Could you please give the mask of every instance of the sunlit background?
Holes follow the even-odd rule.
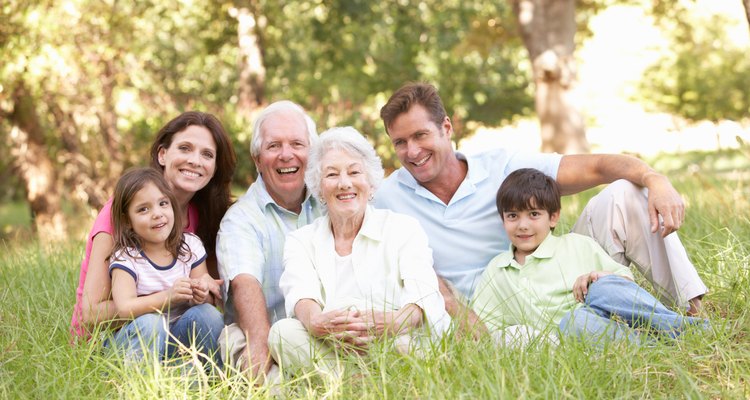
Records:
[[[589,26],[593,33],[576,52],[578,63],[578,101],[586,117],[587,137],[592,147],[592,153],[630,153],[646,156],[653,156],[659,153],[676,153],[695,150],[710,150],[739,147],[737,136],[750,143],[750,126],[741,122],[726,120],[715,123],[708,121],[688,122],[667,113],[650,111],[634,98],[643,72],[668,50],[669,41],[646,14],[642,6],[614,5],[603,10],[592,18]],[[459,150],[469,153],[479,152],[488,148],[503,147],[525,149],[538,149],[541,142],[537,119],[525,118],[511,125],[496,129],[481,128],[471,137],[460,143]],[[741,1],[696,0],[692,12],[706,20],[717,14],[731,21],[723,27],[731,44],[737,47],[750,48],[750,34]]]

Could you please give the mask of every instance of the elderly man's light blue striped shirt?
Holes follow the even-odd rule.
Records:
[[[290,232],[307,225],[323,214],[323,208],[315,198],[308,193],[299,214],[287,210],[277,204],[270,196],[260,175],[244,195],[230,208],[222,219],[217,238],[217,246],[216,250],[219,272],[224,281],[225,319],[227,323],[237,322],[235,316],[235,308],[229,290],[229,283],[239,274],[248,274],[254,277],[261,283],[266,302],[268,316],[271,323],[285,317],[284,302],[282,293],[279,287],[279,281],[283,268],[283,253],[286,235]]]

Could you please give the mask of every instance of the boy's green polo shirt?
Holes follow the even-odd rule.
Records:
[[[572,291],[574,282],[579,276],[595,271],[607,271],[633,279],[630,269],[616,262],[590,237],[572,233],[561,236],[549,235],[532,254],[527,256],[525,265],[518,264],[513,257],[513,246],[506,252],[500,254],[491,260],[481,277],[473,298],[473,309],[492,332],[513,325],[526,325],[543,330],[554,324],[556,328],[564,314],[582,305],[575,300]]]

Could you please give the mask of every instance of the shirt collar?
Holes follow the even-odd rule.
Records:
[[[383,241],[383,227],[385,220],[382,218],[377,218],[373,216],[375,212],[374,208],[368,204],[362,225],[356,237],[366,237],[375,241]],[[333,238],[330,219],[329,215],[325,215],[323,223],[316,229],[319,236],[319,240],[323,240],[327,237]]]
[[[473,184],[477,184],[489,176],[489,170],[475,157],[469,158],[461,152],[456,151],[454,153],[457,159],[467,162],[467,175],[465,180]],[[406,168],[402,167],[397,171],[398,173],[397,177],[399,182],[414,190],[418,188],[419,184]]]
[[[554,254],[555,250],[560,242],[561,239],[550,232],[544,240],[532,254],[526,257],[532,257],[536,259],[544,259],[551,258]],[[506,267],[518,265],[514,260],[514,247],[512,243],[509,246],[509,250],[500,254],[496,260],[496,265],[499,267]]]
[[[459,160],[467,161],[467,175],[466,180],[475,185],[485,179],[489,176],[489,170],[485,166],[477,157],[468,158],[462,153],[456,151],[456,155]]]
[[[265,209],[270,203],[276,208],[288,212],[292,211],[287,210],[276,203],[267,190],[265,183],[263,180],[261,175],[258,175],[256,182],[257,190],[258,195],[256,197],[259,205],[261,209]],[[302,206],[303,210],[306,202],[311,202],[314,198],[306,187],[305,194],[305,198],[303,201]]]
[[[383,228],[382,230],[383,223],[382,219],[373,218],[373,208],[369,203],[365,211],[365,215],[363,223],[361,228],[358,234],[369,238],[376,241],[381,241],[383,238]]]

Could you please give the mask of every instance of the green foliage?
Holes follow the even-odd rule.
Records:
[[[156,130],[177,113],[191,108],[214,113],[224,122],[234,138],[240,161],[235,181],[242,186],[253,179],[254,168],[247,152],[251,132],[247,122],[239,117],[237,100],[239,75],[238,22],[232,8],[247,7],[255,10],[266,78],[264,91],[266,100],[292,99],[308,109],[322,130],[332,125],[353,125],[372,139],[389,169],[398,165],[377,113],[389,94],[407,81],[426,80],[440,86],[446,106],[460,129],[456,141],[479,124],[493,125],[532,112],[527,56],[515,34],[514,19],[508,5],[474,1],[373,2],[361,1],[290,1],[281,3],[265,0],[241,1],[155,1],[129,2],[82,0],[63,2],[9,0],[0,7],[0,59],[0,113],[9,113],[22,104],[14,104],[13,91],[22,84],[32,91],[27,106],[38,115],[50,157],[58,162],[67,183],[75,173],[69,166],[78,160],[84,174],[96,180],[114,180],[121,167],[146,164],[145,154]],[[5,117],[0,120],[0,139],[9,134],[11,127]],[[5,147],[0,152],[3,160],[11,159]]]
[[[390,93],[407,81],[426,80],[440,87],[446,107],[455,119],[478,122],[492,125],[531,112],[532,101],[528,87],[528,72],[517,68],[526,58],[519,40],[508,31],[515,28],[509,7],[477,1],[425,1],[417,5],[407,2],[385,2],[343,1],[323,3],[292,1],[280,7],[264,2],[261,8],[267,20],[264,39],[266,46],[267,85],[272,97],[288,97],[301,103],[318,115],[320,126],[351,124],[380,144],[383,132],[378,116],[378,109]],[[388,161],[392,158],[381,152]]]
[[[255,387],[243,376],[232,373],[212,379],[178,365],[164,366],[151,364],[125,365],[118,359],[101,354],[98,344],[70,346],[68,331],[83,243],[73,242],[58,248],[42,249],[33,241],[0,243],[0,364],[0,398],[332,398],[336,399],[429,398],[445,399],[472,398],[747,398],[750,394],[746,379],[750,374],[750,350],[746,344],[750,328],[750,248],[746,239],[750,234],[750,197],[747,158],[743,163],[735,154],[694,154],[687,158],[661,158],[653,162],[664,167],[689,202],[688,217],[679,234],[710,291],[705,300],[707,313],[716,331],[704,335],[693,331],[674,343],[659,343],[647,348],[613,345],[600,351],[568,342],[557,348],[543,346],[526,349],[497,348],[487,343],[449,337],[424,356],[401,355],[382,347],[366,357],[346,359],[346,374],[338,380],[311,374],[291,379],[273,390]],[[563,214],[570,223],[592,192],[565,197]],[[720,174],[714,174],[713,167],[719,165]]]
[[[111,0],[38,1],[8,0],[0,5],[0,140],[4,145],[12,127],[7,118],[14,109],[26,108],[38,115],[46,149],[58,168],[60,185],[72,193],[72,201],[87,202],[76,176],[90,176],[107,193],[123,167],[147,164],[146,153],[156,131],[178,113],[192,108],[213,113],[223,121],[233,139],[239,160],[234,182],[243,187],[254,179],[254,168],[248,150],[252,130],[238,108],[239,72],[238,23],[234,7],[254,9],[266,75],[264,92],[266,101],[288,98],[308,108],[321,130],[336,125],[352,125],[369,137],[389,170],[399,165],[378,115],[389,94],[407,81],[429,81],[438,86],[457,131],[457,142],[480,125],[493,126],[533,112],[529,64],[509,2],[442,0],[372,2],[362,0],[308,1],[234,0],[182,0],[124,2]],[[693,118],[736,118],[748,115],[750,63],[742,50],[725,46],[718,30],[719,20],[706,28],[674,17],[685,9],[661,1],[653,3],[654,13],[671,22],[678,52],[647,73],[646,96],[655,106]],[[644,3],[638,0],[587,0],[576,3],[579,40],[587,35],[587,21],[601,9],[617,3]],[[22,183],[12,177],[10,147],[0,145],[0,179],[12,187],[0,201],[20,198]],[[16,105],[13,92],[22,85],[30,89],[31,97]]]
[[[29,106],[39,117],[49,155],[60,164],[61,171],[66,171],[66,163],[83,160],[87,168],[82,172],[94,178],[114,179],[106,173],[109,164],[122,161],[126,166],[147,164],[147,150],[156,131],[179,112],[189,109],[205,110],[222,115],[225,106],[235,91],[236,71],[235,25],[224,9],[209,1],[187,3],[175,1],[116,2],[112,1],[35,2],[12,0],[1,8],[2,16],[8,23],[0,33],[0,56],[4,61],[0,67],[0,110],[9,112],[20,104],[13,104],[12,92],[21,84],[31,89]],[[0,123],[0,138],[8,133],[10,125],[3,119]],[[71,155],[59,155],[61,149],[67,150]]]
[[[672,11],[673,19],[662,19],[662,25],[669,25],[670,46],[672,53],[661,58],[645,72],[641,85],[641,93],[644,99],[653,109],[673,113],[692,121],[707,119],[713,121],[728,119],[739,120],[750,116],[750,61],[747,55],[748,49],[734,46],[727,38],[725,27],[729,20],[725,17],[715,15],[708,19],[688,18],[686,11]]]

